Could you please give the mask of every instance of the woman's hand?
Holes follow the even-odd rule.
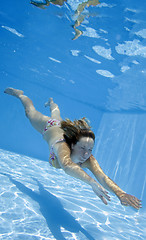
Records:
[[[138,210],[138,209],[142,207],[141,200],[137,199],[136,197],[126,193],[123,193],[118,196],[118,197],[120,200],[122,205],[127,206],[131,206]]]
[[[94,181],[91,185],[92,189],[97,196],[103,201],[103,203],[107,205],[108,204],[106,200],[106,198],[109,202],[110,200],[110,196],[109,196],[107,191],[99,184],[95,181],[95,183]]]

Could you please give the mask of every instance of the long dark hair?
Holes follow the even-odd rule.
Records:
[[[68,144],[71,150],[71,144],[76,144],[82,136],[83,137],[89,137],[93,139],[95,142],[95,136],[92,130],[88,120],[84,117],[84,118],[77,120],[72,121],[69,119],[67,119],[63,121],[61,121],[61,127],[64,131],[64,139],[65,139],[67,144]]]

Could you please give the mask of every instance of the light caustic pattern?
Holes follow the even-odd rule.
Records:
[[[57,170],[49,166],[48,162],[46,162],[6,151],[0,150],[1,155],[0,160],[1,169],[0,176],[1,185],[0,194],[0,239],[6,240],[9,239],[25,239],[29,240],[36,239],[41,240],[50,239],[59,239],[57,240],[67,239],[71,240],[76,239],[78,240],[83,239],[104,239],[133,239],[131,240],[145,239],[146,235],[143,230],[145,229],[145,218],[141,209],[139,213],[130,208],[126,208],[120,205],[118,199],[112,196],[111,201],[108,206],[105,206],[93,193],[89,186],[67,175],[61,170]]]

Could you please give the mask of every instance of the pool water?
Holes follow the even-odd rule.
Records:
[[[26,239],[30,240],[35,239],[55,239],[59,240],[70,239],[91,239],[89,240],[98,239],[104,240],[115,239],[127,239],[138,240],[145,239],[146,235],[145,228],[145,215],[143,211],[138,212],[130,208],[121,206],[120,203],[115,196],[111,196],[111,202],[106,206],[97,198],[90,187],[68,176],[61,170],[56,170],[55,168],[51,168],[47,162],[6,151],[1,150],[1,159],[0,157],[1,169],[0,177],[1,183],[1,188],[0,192],[1,196],[0,203],[1,220],[0,233],[0,239]]]
[[[146,4],[144,0],[140,2],[127,0],[119,1],[82,1],[78,0],[54,1],[46,6],[44,1],[37,1],[37,4],[32,4],[28,1],[8,0],[1,3],[0,18],[0,42],[1,60],[0,71],[1,75],[0,82],[0,108],[2,112],[0,120],[0,163],[1,167],[0,174],[0,192],[1,196],[0,213],[1,224],[0,229],[0,239],[79,239],[129,239],[146,239],[146,217],[145,213],[146,205],[146,192],[145,188],[146,176],[146,85],[146,44],[146,17],[145,10]],[[119,200],[111,194],[111,202],[106,206],[94,195],[90,187],[64,174],[63,170],[57,170],[49,166],[48,161],[49,150],[43,139],[31,126],[25,116],[23,108],[18,100],[2,93],[7,86],[22,89],[26,95],[31,98],[36,108],[45,115],[49,115],[49,109],[44,107],[44,103],[51,97],[59,105],[62,118],[78,119],[85,116],[89,119],[96,136],[96,142],[93,153],[105,173],[111,178],[126,192],[133,195],[142,200],[143,208],[138,211],[120,205]]]

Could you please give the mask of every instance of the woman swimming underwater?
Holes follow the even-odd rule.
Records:
[[[16,97],[21,100],[25,110],[26,115],[35,129],[42,134],[44,139],[48,143],[50,151],[50,156],[49,161],[52,167],[61,168],[68,174],[90,185],[95,194],[102,200],[104,204],[107,204],[107,201],[111,201],[107,191],[104,188],[114,193],[120,200],[122,205],[131,206],[137,209],[141,208],[141,201],[135,197],[126,193],[113,181],[105,174],[92,154],[92,150],[94,146],[95,136],[86,118],[83,118],[79,120],[72,121],[68,119],[62,120],[60,115],[60,111],[58,106],[51,97],[49,101],[44,105],[50,107],[51,117],[46,116],[37,111],[34,106],[32,102],[28,97],[23,94],[23,91],[11,88],[7,88],[4,92],[8,94]],[[88,168],[94,175],[100,184],[86,173],[82,168]]]

